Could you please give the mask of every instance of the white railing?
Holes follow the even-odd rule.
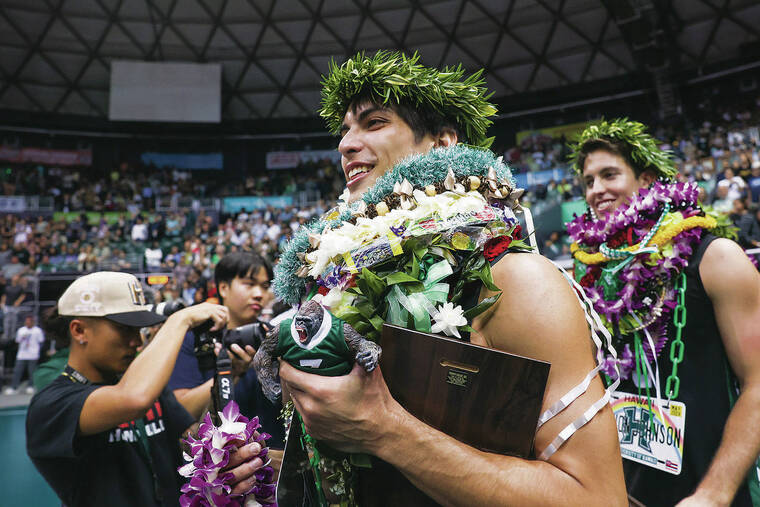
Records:
[[[179,211],[185,209],[212,211],[221,212],[221,199],[217,198],[204,198],[184,197],[176,198],[156,197],[156,211]]]
[[[0,212],[7,213],[18,213],[28,211],[34,212],[41,211],[50,212],[54,211],[54,199],[50,196],[0,196]]]

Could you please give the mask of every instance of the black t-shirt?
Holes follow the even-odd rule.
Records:
[[[29,251],[25,248],[21,248],[13,251],[13,255],[16,255],[18,258],[20,263],[26,265],[30,262],[29,261],[30,256]]]
[[[685,270],[687,280],[686,297],[687,321],[683,331],[684,357],[678,368],[680,383],[679,396],[675,399],[686,405],[682,472],[677,476],[624,459],[624,470],[629,493],[647,506],[672,506],[693,493],[705,474],[719,446],[725,424],[731,409],[728,393],[727,371],[729,367],[717,324],[712,303],[706,293],[699,274],[699,265],[707,247],[716,237],[706,233]],[[670,339],[658,360],[662,387],[673,369],[669,359]],[[733,506],[752,506],[748,488],[743,481],[733,502]],[[636,388],[630,380],[620,386],[619,390],[636,393]],[[674,327],[671,322],[668,335],[672,340],[675,336]]]
[[[110,430],[88,436],[79,436],[77,428],[82,407],[88,395],[104,385],[76,383],[65,376],[59,376],[47,387],[33,397],[27,415],[27,452],[39,471],[61,499],[68,507],[83,506],[113,507],[142,506],[175,506],[179,504],[180,487],[184,483],[176,470],[182,463],[179,441],[181,435],[194,421],[166,388],[143,419],[153,467],[163,502],[156,500],[154,493],[154,482],[134,422],[122,424]]]
[[[24,292],[24,288],[20,285],[7,284],[4,290],[4,293],[6,297],[6,306],[13,306],[16,301]]]

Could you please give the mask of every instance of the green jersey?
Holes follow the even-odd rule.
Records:
[[[345,341],[343,329],[344,321],[332,315],[328,311],[324,311],[322,324],[315,336],[306,344],[301,344],[292,318],[281,321],[278,342],[278,346],[274,356],[280,357],[299,370],[326,376],[339,376],[348,374],[354,366],[350,351]]]

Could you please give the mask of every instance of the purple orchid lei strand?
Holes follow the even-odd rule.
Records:
[[[567,224],[567,231],[573,241],[590,247],[600,245],[617,233],[631,226],[638,229],[647,228],[648,217],[660,210],[665,203],[671,203],[671,211],[681,211],[685,219],[700,212],[697,203],[699,192],[697,183],[685,182],[667,184],[657,181],[649,188],[643,188],[627,202],[602,219],[594,220],[585,214],[578,216]]]
[[[231,481],[234,477],[232,473],[221,470],[229,464],[230,453],[246,443],[258,442],[262,449],[258,456],[265,462],[268,451],[265,442],[270,436],[263,432],[257,431],[261,428],[258,417],[249,419],[240,414],[239,406],[231,400],[219,415],[222,423],[218,426],[214,425],[208,412],[199,427],[197,440],[190,435],[184,442],[190,447],[190,454],[183,453],[186,464],[178,469],[179,474],[190,480],[181,487],[180,507],[245,507],[276,506],[274,498],[275,493],[274,472],[270,466],[262,467],[254,473],[255,483],[250,490],[241,495],[232,495]]]
[[[649,344],[649,340],[643,340],[643,348],[649,362],[660,355],[668,340],[667,330],[675,307],[675,294],[671,281],[688,265],[688,260],[701,237],[702,229],[696,228],[681,232],[670,242],[671,250],[663,253],[653,262],[649,256],[639,256],[632,261],[619,273],[618,278],[623,285],[612,300],[605,299],[603,290],[598,281],[592,287],[585,287],[586,292],[594,307],[609,323],[620,323],[625,316],[636,315],[640,321],[647,323],[646,328],[654,343],[654,351]],[[640,239],[650,230],[665,203],[670,203],[672,211],[679,211],[684,219],[701,214],[701,210],[697,204],[698,188],[696,184],[690,183],[664,184],[657,181],[652,187],[640,190],[628,203],[618,208],[601,220],[592,220],[585,214],[568,223],[568,231],[573,240],[589,252],[597,251],[600,245],[622,231],[631,228]],[[626,339],[625,332],[620,344],[624,347],[617,361],[622,378],[629,378],[635,364],[629,342],[632,338]],[[653,289],[652,280],[660,280],[657,297],[662,299],[656,314],[651,296]],[[609,375],[614,374],[614,359],[608,356],[602,369]]]

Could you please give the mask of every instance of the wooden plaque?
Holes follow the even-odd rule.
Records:
[[[549,363],[526,358],[461,341],[385,324],[381,341],[381,370],[392,395],[411,414],[427,424],[471,446],[487,452],[526,457],[531,456],[537,423],[550,367]],[[374,457],[372,469],[361,469],[360,482],[361,506],[403,505],[428,506],[437,504],[413,486],[399,471]]]
[[[427,424],[475,448],[489,452],[526,457],[531,456],[536,428],[550,367],[549,363],[526,358],[461,341],[385,324],[381,340],[382,354],[380,364],[383,375],[393,397],[410,413]],[[438,505],[408,481],[406,477],[386,462],[372,457],[372,468],[359,468],[358,500],[361,507],[412,506],[428,507]],[[300,426],[293,424],[288,437],[277,489],[278,504],[282,506],[318,506],[313,475],[303,470],[308,458],[300,443]]]

